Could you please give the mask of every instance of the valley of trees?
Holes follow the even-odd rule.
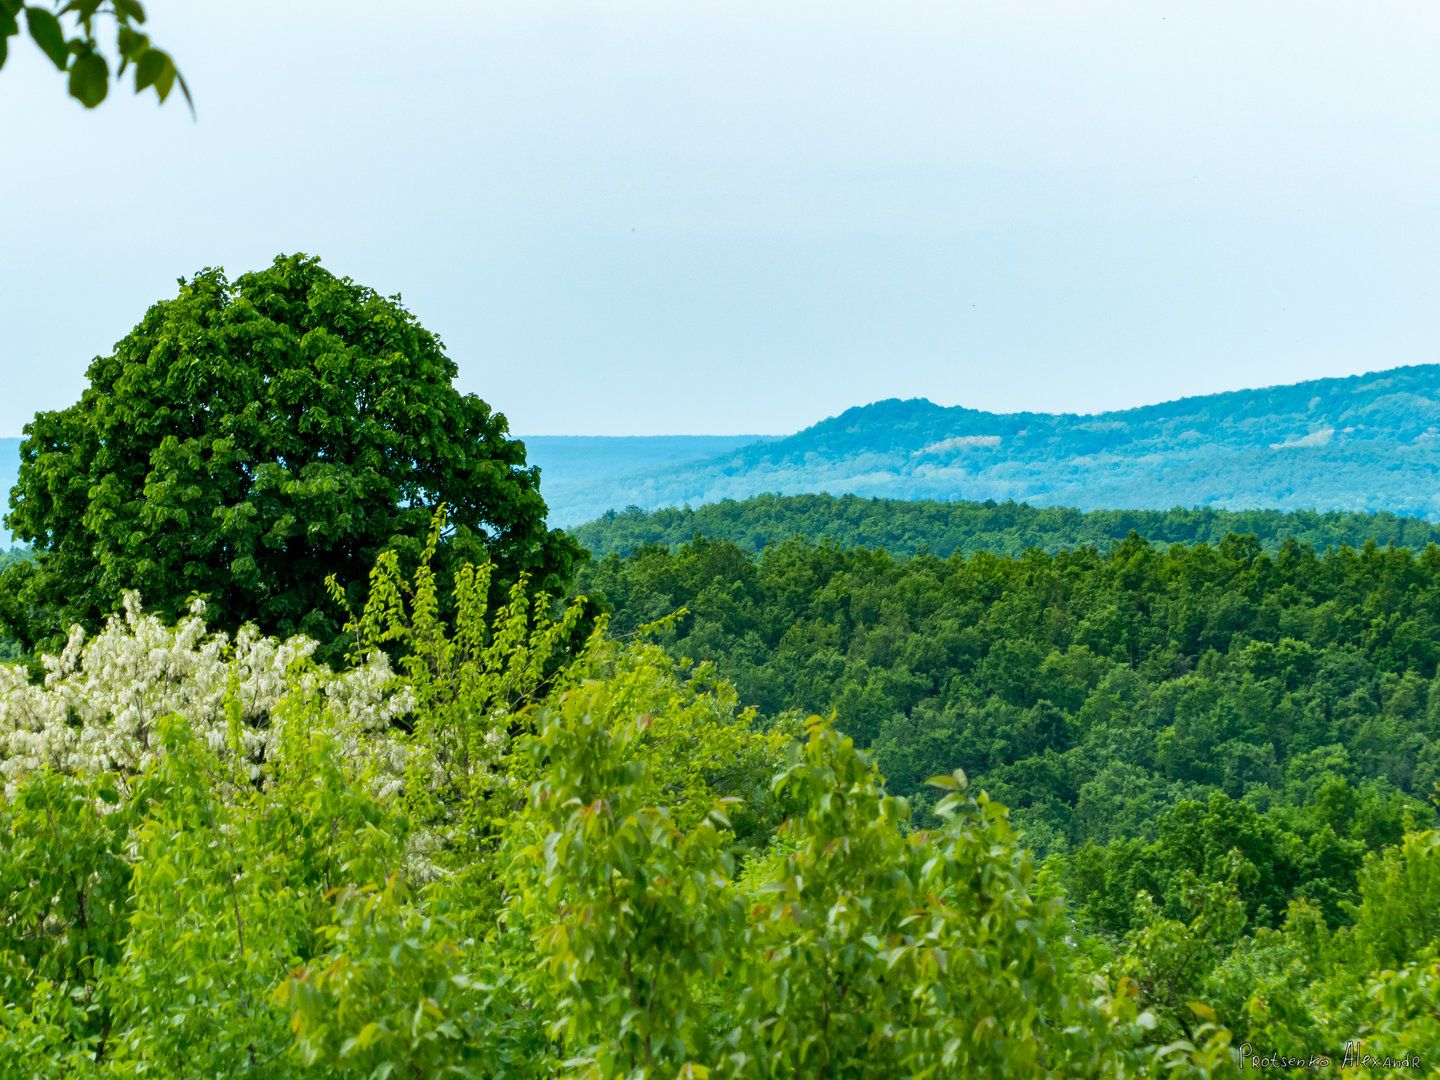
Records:
[[[674,610],[685,612],[646,633],[678,656],[713,662],[766,717],[818,708],[870,751],[894,791],[926,806],[927,778],[959,768],[1011,808],[1030,845],[1048,856],[1094,925],[1116,933],[1134,928],[1136,892],[1147,890],[1173,915],[1182,910],[1180,871],[1225,881],[1235,851],[1247,860],[1241,896],[1253,925],[1274,925],[1296,900],[1312,904],[1334,925],[1356,898],[1357,873],[1366,852],[1399,840],[1406,821],[1432,823],[1440,780],[1440,549],[1339,549],[1323,556],[1291,540],[1269,555],[1250,537],[1229,537],[1218,545],[1155,547],[1135,537],[1101,551],[897,560],[881,552],[789,541],[754,558],[725,542],[699,540],[674,552],[650,547],[625,560],[612,555],[586,568],[581,586],[613,611],[611,631],[626,637]]]
[[[1440,580],[1440,551],[1423,522],[1346,516],[1080,515],[1002,506],[763,500],[653,519],[621,514],[595,525],[622,550],[585,562],[574,539],[549,529],[536,477],[498,412],[452,389],[453,364],[398,304],[296,257],[253,275],[198,274],[94,366],[82,400],[29,425],[8,523],[35,548],[0,558],[0,620],[12,636],[0,674],[0,1076],[993,1077],[1231,1077],[1263,1064],[1318,1074],[1353,1065],[1430,1072],[1440,1045]]]

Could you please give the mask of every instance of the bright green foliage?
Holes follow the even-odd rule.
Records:
[[[114,977],[113,1008],[124,1034],[116,1038],[115,1059],[171,1074],[221,1075],[238,1066],[260,1073],[286,1051],[290,1042],[283,1015],[267,1000],[275,984],[314,947],[314,926],[326,893],[341,881],[372,879],[399,865],[405,828],[349,782],[323,744],[288,765],[311,772],[257,791],[181,729],[166,732],[166,753],[155,775],[154,809],[138,830],[131,922],[125,952]]]
[[[274,1003],[288,1012],[295,1037],[295,1058],[304,1065],[357,1076],[460,1076],[535,1075],[548,1046],[520,996],[516,976],[497,962],[495,954],[462,937],[436,906],[418,899],[393,877],[382,886],[348,887],[337,896],[333,921],[319,930],[326,950],[276,989]]]
[[[963,795],[963,778],[942,778],[951,791],[937,809],[947,825],[935,833],[906,834],[910,810],[904,800],[887,795],[873,767],[854,751],[853,744],[814,718],[800,760],[776,781],[797,803],[797,812],[780,832],[789,848],[757,887],[752,963],[740,1015],[756,1034],[756,1064],[765,1072],[917,1076],[968,1073],[1027,1076],[1058,1062],[1040,1031],[1041,1016],[1059,1012],[1056,977],[1044,939],[1054,916],[1030,898],[1028,858],[1015,846],[1001,809]]]
[[[1216,1019],[1235,1032],[1235,1041],[1262,1055],[1327,1053],[1338,1065],[1347,1043],[1359,1054],[1397,1058],[1418,1054],[1427,1069],[1433,1068],[1435,1047],[1440,1046],[1440,932],[1434,916],[1440,900],[1440,837],[1433,831],[1411,832],[1399,844],[1370,855],[1360,876],[1360,903],[1353,908],[1354,925],[1331,931],[1316,908],[1294,904],[1281,927],[1243,936],[1235,930],[1245,921],[1233,888],[1215,885],[1195,890],[1195,916],[1187,927],[1151,913],[1145,928],[1134,935],[1122,964],[1141,980],[1149,994],[1172,1003],[1157,1010],[1167,1023],[1181,1029],[1201,1018]]]
[[[1144,1075],[1171,1063],[1195,1076],[1228,1062],[1225,1034],[1203,1029],[1204,1044],[1152,1045],[1155,1020],[1138,1009],[1133,992],[1097,981],[1059,940],[1066,931],[1057,904],[1032,897],[1029,858],[1016,844],[1000,807],[964,793],[962,780],[943,778],[952,791],[937,807],[945,826],[931,833],[909,833],[905,801],[891,797],[853,744],[817,718],[774,785],[791,812],[767,855],[751,859],[738,879],[725,796],[713,797],[704,815],[663,803],[664,779],[653,767],[669,720],[630,707],[633,685],[624,675],[567,691],[526,745],[541,772],[515,833],[508,873],[509,923],[522,930],[538,961],[525,978],[557,1041],[555,1069],[576,1075],[1071,1076]]]
[[[653,715],[631,716],[624,697],[599,683],[571,690],[528,747],[544,772],[531,789],[529,809],[521,827],[531,842],[514,850],[507,868],[511,923],[525,928],[538,959],[528,985],[551,1017],[550,1032],[567,1050],[566,1068],[584,1067],[597,1075],[675,1076],[715,1058],[707,1034],[706,985],[724,974],[744,912],[739,897],[728,885],[732,865],[724,798],[716,799],[703,819],[685,826],[667,806],[655,804],[664,778],[651,772],[645,742],[655,737]]]
[[[1269,555],[1252,539],[1232,536],[1218,546],[1157,548],[1133,538],[1108,551],[897,561],[882,553],[787,542],[754,559],[733,545],[708,541],[601,561],[585,573],[583,585],[603,595],[621,632],[678,609],[658,634],[672,654],[710,661],[736,680],[742,698],[777,716],[808,702],[836,709],[837,719],[932,817],[923,778],[962,765],[993,793],[1017,804],[1023,835],[1051,853],[1050,871],[1072,898],[1063,938],[1111,981],[1097,1012],[1114,1032],[1130,1023],[1135,1053],[1172,1044],[1191,1063],[1216,1051],[1222,1028],[1267,1053],[1338,1055],[1352,1038],[1381,1053],[1424,1052],[1431,1029],[1440,895],[1426,851],[1434,808],[1424,800],[1440,777],[1440,699],[1436,695],[1440,550],[1339,549],[1322,556],[1291,542]],[[897,865],[877,855],[846,872],[856,879]],[[905,878],[864,889],[871,897],[896,898]],[[832,829],[852,844],[869,833],[852,822]],[[816,1025],[802,1022],[780,1046],[803,1044]],[[813,868],[802,877],[808,888],[820,888]]]
[[[969,793],[963,773],[933,780],[946,793],[935,808],[939,829],[910,833],[906,801],[887,795],[878,775],[851,742],[814,717],[796,762],[775,783],[795,798],[795,814],[779,832],[777,854],[747,884],[753,897],[735,1052],[730,1061],[738,1075],[917,1076],[982,1075],[1000,1077],[1125,1075],[1173,1065],[1198,1076],[1208,1063],[1225,1064],[1227,1036],[1206,1029],[1204,1046],[1147,1046],[1155,1021],[1138,1011],[1129,992],[1092,977],[1063,941],[1068,930],[1058,902],[1036,896],[1029,853],[1018,845],[1001,806]]]
[[[399,649],[399,680],[413,705],[406,722],[404,797],[410,817],[427,835],[427,858],[451,878],[452,887],[465,886],[472,919],[494,914],[496,879],[488,862],[507,818],[523,797],[523,784],[504,767],[514,738],[526,728],[530,711],[540,700],[581,676],[595,660],[599,635],[581,636],[586,616],[584,601],[570,602],[557,619],[545,594],[530,594],[523,574],[500,606],[491,608],[493,564],[461,565],[448,593],[441,589],[434,564],[446,515],[443,507],[436,512],[414,576],[407,579],[394,552],[382,552],[371,574],[366,606],[344,626],[354,663],[382,648]],[[333,577],[327,584],[342,606],[346,596]],[[442,616],[442,606],[453,609],[452,626]]]
[[[228,630],[250,621],[269,634],[305,633],[328,646],[340,632],[324,584],[331,574],[360,601],[359,590],[382,549],[393,549],[413,565],[433,511],[443,502],[450,522],[437,556],[446,578],[465,563],[495,563],[499,596],[523,574],[552,593],[564,583],[577,548],[562,534],[547,530],[536,470],[525,468],[524,445],[506,437],[506,421],[478,398],[455,390],[456,365],[398,301],[326,272],[313,257],[291,256],[231,282],[220,270],[207,270],[183,283],[175,299],[158,302],[111,355],[95,359],[79,403],[37,416],[27,427],[8,526],[37,553],[33,562],[9,568],[0,580],[0,617],[26,646],[57,645],[73,622],[92,627],[117,606],[124,589],[138,589],[154,610],[177,614],[194,594],[206,597],[210,622]]]
[[[277,1060],[292,1049],[286,1013],[271,1004],[271,993],[293,967],[315,953],[332,890],[347,882],[381,880],[403,868],[408,825],[346,769],[329,735],[294,731],[274,780],[257,788],[234,755],[220,756],[177,719],[162,726],[163,753],[124,797],[106,775],[87,785],[51,774],[35,773],[5,806],[7,828],[34,834],[14,836],[0,863],[0,878],[8,892],[4,958],[9,986],[0,1034],[18,1064],[37,1073],[80,1058],[122,1074],[145,1069],[167,1075],[271,1074]],[[17,978],[23,962],[40,980]],[[313,725],[318,716],[295,716],[296,725]]]
[[[154,46],[145,32],[146,12],[139,0],[78,0],[60,5],[28,4],[20,0],[0,0],[0,68],[7,59],[10,39],[20,35],[22,26],[32,41],[60,72],[68,74],[68,94],[89,109],[99,105],[108,94],[112,63],[116,65],[114,76],[117,84],[133,65],[136,94],[151,88],[162,103],[177,84],[188,103],[190,92],[168,53]],[[100,37],[107,28],[113,29],[115,40],[114,52],[108,56]]]
[[[1432,1068],[1440,1041],[1440,952],[1433,945],[1397,970],[1383,969],[1366,979],[1357,997],[1352,1014],[1359,1024],[1355,1029],[1363,1053],[1392,1058],[1413,1057]]]
[[[1193,873],[1182,873],[1181,900],[1187,909],[1185,922],[1165,917],[1145,893],[1137,898],[1141,927],[1127,939],[1126,959],[1120,968],[1136,979],[1144,1000],[1191,1038],[1195,1019],[1189,1004],[1202,996],[1205,979],[1238,940],[1245,925],[1245,912],[1236,895],[1241,863],[1236,859],[1228,881],[1202,883]]]
[[[1351,940],[1361,966],[1366,969],[1401,967],[1440,938],[1440,831],[1408,832],[1401,843],[1369,858],[1359,877],[1360,902]]]
[[[43,1044],[52,1055],[35,1074],[62,1075],[97,1051],[111,1025],[109,1004],[97,988],[120,959],[127,928],[132,865],[125,852],[129,835],[145,804],[141,797],[123,802],[110,777],[73,777],[39,773],[10,800],[0,800],[0,999],[7,1004],[0,1014],[0,1061],[21,1062],[32,1043]]]

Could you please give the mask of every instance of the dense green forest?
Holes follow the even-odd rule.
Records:
[[[912,501],[827,495],[761,496],[739,502],[731,500],[695,507],[611,512],[571,532],[594,555],[627,554],[652,543],[674,548],[698,537],[730,542],[754,554],[794,536],[852,547],[881,548],[898,557],[922,552],[942,556],[983,551],[1012,556],[1029,549],[1053,552],[1089,545],[1105,548],[1134,532],[1155,544],[1217,542],[1232,534],[1255,536],[1267,551],[1290,539],[1321,549],[1345,545],[1359,547],[1368,542],[1416,547],[1440,541],[1440,524],[1383,513],[1197,509],[1081,511],[1056,507],[1036,507],[1018,503]]]
[[[1163,993],[1207,999],[1237,1030],[1257,973],[1304,999],[1283,968],[1304,951],[1289,934],[1353,935],[1379,851],[1392,858],[1408,829],[1434,829],[1440,781],[1440,547],[1317,551],[1290,538],[1268,553],[1254,536],[1229,536],[1217,544],[1156,546],[1133,537],[1106,550],[897,559],[885,552],[790,540],[756,555],[728,541],[697,540],[673,550],[657,545],[606,557],[584,569],[581,585],[611,610],[613,633],[655,638],[676,656],[713,663],[764,716],[820,709],[870,751],[889,785],[923,808],[934,800],[926,779],[961,768],[977,786],[1011,807],[1022,834],[1069,896],[1073,916],[1109,947],[1132,948],[1159,919],[1194,934],[1205,957]],[[1440,924],[1409,896],[1395,896],[1414,922],[1404,941],[1433,943]],[[1286,1019],[1297,1045],[1324,1046],[1322,1022],[1299,1023]],[[713,521],[749,524],[734,506],[719,508]],[[899,536],[909,524],[902,512],[892,516]]]
[[[487,607],[489,565],[463,571],[448,590],[423,563],[408,581],[393,554],[377,565],[368,606],[348,623],[351,659],[331,670],[305,641],[211,635],[195,613],[170,626],[129,599],[123,616],[48,663],[43,683],[0,665],[0,1055],[22,1075],[896,1076],[1224,1077],[1276,1059],[1318,1074],[1352,1059],[1425,1070],[1440,1039],[1440,835],[1421,789],[1433,779],[1435,574],[1440,553],[1343,549],[1324,558],[1291,543],[1272,558],[1247,538],[1219,545],[940,560],[789,542],[757,559],[716,541],[602,561],[585,585],[607,582],[615,620],[575,646],[587,606],[556,607],[516,585],[501,608]],[[765,661],[767,618],[784,625],[775,652],[766,714],[743,706]],[[808,693],[895,770],[895,783],[826,719],[787,707]],[[641,628],[640,598],[662,609],[687,598],[697,611]],[[928,709],[915,694],[945,658],[953,673]]]
[[[1283,791],[1302,792],[1307,780],[1334,774],[1353,784],[1381,782],[1397,792],[1423,797],[1440,781],[1440,699],[1429,701],[1440,651],[1440,549],[1342,549],[1322,555],[1291,541],[1271,556],[1251,537],[1231,537],[1217,545],[1156,547],[1134,538],[1108,550],[896,559],[883,552],[789,541],[754,558],[727,542],[697,541],[674,552],[650,547],[625,560],[612,555],[587,568],[580,585],[613,611],[611,628],[622,636],[682,608],[657,634],[677,655],[714,662],[748,703],[773,716],[798,708],[837,712],[846,731],[871,748],[893,786],[918,795],[926,777],[962,766],[1012,806],[1023,809],[1034,840],[1059,848],[1151,831],[1156,813],[1183,799],[1217,793],[1267,806]]]

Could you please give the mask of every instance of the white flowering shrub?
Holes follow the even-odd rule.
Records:
[[[336,736],[347,757],[358,762],[363,751],[365,770],[397,786],[406,769],[406,751],[390,734],[414,706],[414,693],[396,678],[385,655],[377,649],[350,670],[335,673],[311,659],[317,644],[303,636],[280,641],[244,627],[235,637],[207,631],[200,605],[173,627],[143,612],[139,595],[125,596],[124,609],[91,638],[77,626],[59,656],[43,656],[44,680],[34,683],[22,666],[0,665],[0,777],[8,794],[28,772],[43,768],[82,774],[116,773],[121,779],[141,773],[160,751],[156,723],[171,714],[185,718],[197,736],[219,753],[236,755],[246,763],[252,781],[260,782],[281,751],[286,717],[322,724]]]

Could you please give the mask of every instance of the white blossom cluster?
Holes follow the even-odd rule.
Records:
[[[301,636],[281,641],[246,627],[234,636],[207,633],[201,604],[173,627],[143,612],[137,593],[126,594],[122,614],[112,617],[100,633],[90,638],[77,626],[60,656],[44,656],[44,682],[32,682],[22,667],[0,665],[0,782],[10,794],[25,772],[46,766],[63,771],[137,773],[159,752],[155,725],[165,716],[179,715],[220,754],[240,752],[256,782],[279,755],[286,716],[326,730],[336,738],[343,756],[388,792],[400,788],[405,772],[405,747],[389,735],[393,722],[413,709],[412,692],[397,683],[386,658],[378,651],[356,668],[338,674],[310,660],[317,643]]]

